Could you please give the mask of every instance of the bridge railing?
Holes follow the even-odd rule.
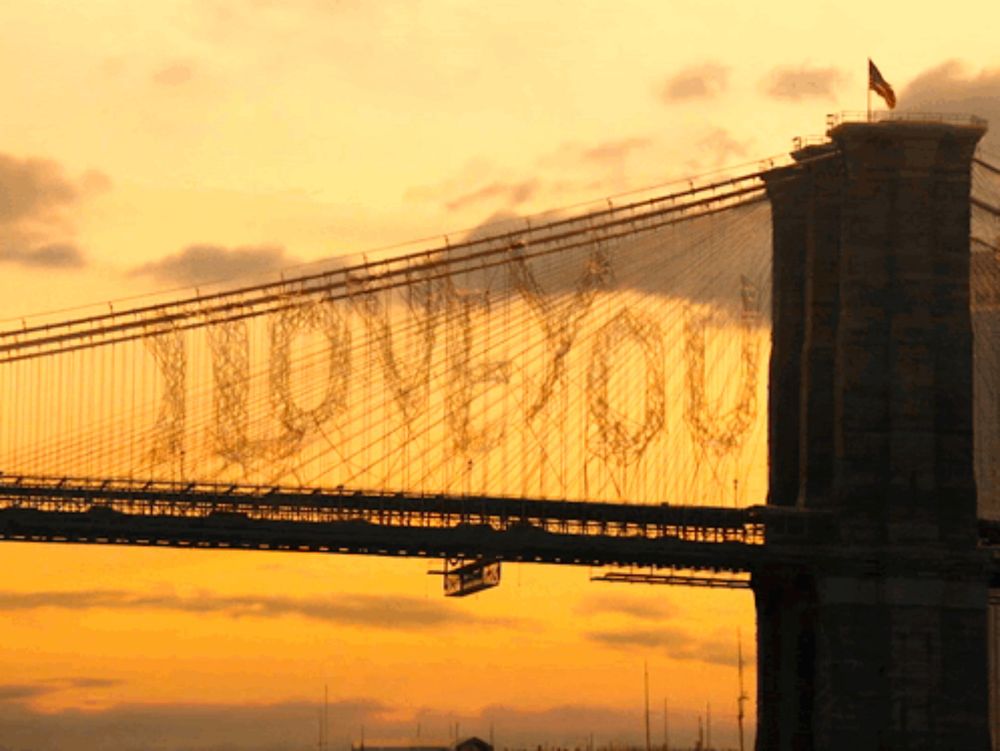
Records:
[[[11,477],[0,477],[0,509],[26,510],[91,516],[99,520],[110,515],[204,519],[216,522],[252,521],[315,524],[358,522],[386,527],[427,528],[451,528],[461,525],[485,526],[497,531],[533,529],[554,534],[713,543],[764,544],[764,524],[747,509],[606,503],[563,500],[530,500],[515,498],[464,496],[362,490],[198,483],[145,482],[124,479],[98,481],[76,478]]]

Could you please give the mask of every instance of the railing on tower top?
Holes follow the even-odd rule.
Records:
[[[877,110],[872,112],[858,111],[845,111],[838,113],[828,113],[826,120],[827,129],[831,129],[843,123],[866,122],[897,122],[936,123],[982,127],[987,126],[987,121],[983,118],[970,114],[956,113],[895,111]]]
[[[808,136],[798,136],[793,139],[793,150],[797,151],[810,146],[814,146],[826,144],[830,142],[830,140],[827,136],[813,135]]]

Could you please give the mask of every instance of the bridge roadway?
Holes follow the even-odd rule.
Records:
[[[752,572],[762,566],[796,564],[815,565],[823,559],[849,560],[836,544],[834,518],[821,512],[762,506],[735,508],[423,494],[319,488],[0,475],[0,540],[29,542],[115,544],[161,547],[238,549],[463,559],[489,558],[501,561],[684,569],[732,573]],[[1000,523],[981,522],[980,536],[983,546],[1000,550]],[[849,558],[852,565],[870,568],[879,564],[855,550]]]
[[[457,558],[493,557],[501,560],[590,565],[678,566],[725,571],[748,571],[764,541],[763,516],[774,516],[761,506],[747,509],[442,495],[321,488],[278,487],[69,478],[0,476],[0,540],[147,545]]]

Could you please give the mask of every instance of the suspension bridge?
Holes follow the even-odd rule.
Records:
[[[753,588],[758,607],[758,748],[987,748],[987,589],[1000,571],[991,549],[1000,543],[1000,323],[1000,157],[974,149],[986,127],[977,119],[916,118],[875,122],[832,121],[828,139],[798,143],[792,156],[712,179],[689,180],[637,197],[516,222],[419,248],[303,269],[254,284],[224,286],[15,321],[0,334],[0,538],[7,540],[414,556],[445,559],[448,593],[466,594],[497,583],[503,560],[611,567],[600,579]]]

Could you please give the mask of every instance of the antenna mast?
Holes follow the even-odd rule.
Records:
[[[743,662],[741,640],[741,634],[738,629],[738,672],[739,692],[737,701],[738,705],[738,712],[737,716],[738,722],[739,746],[740,751],[744,751],[744,705],[748,701],[748,697],[745,692],[743,674]]]
[[[645,731],[646,751],[651,751],[650,724],[649,695],[649,687],[648,662],[644,662],[644,699],[645,721]]]
[[[668,713],[668,701],[665,696],[663,704],[663,751],[669,751],[669,736]]]

